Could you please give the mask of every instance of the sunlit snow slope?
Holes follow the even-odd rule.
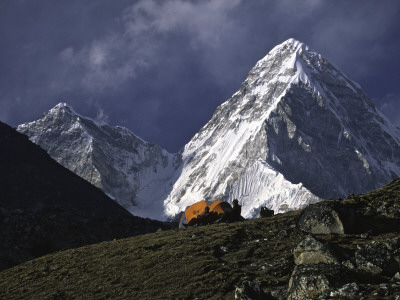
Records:
[[[400,161],[399,134],[378,111],[360,87],[309,47],[292,38],[275,47],[254,66],[239,91],[217,109],[212,118],[183,149],[183,166],[171,192],[165,202],[168,214],[173,214],[195,201],[203,199],[222,199],[230,201],[237,197],[242,203],[244,216],[253,217],[260,206],[265,205],[277,211],[300,207],[322,198],[338,197],[370,190],[379,186],[400,175]]]

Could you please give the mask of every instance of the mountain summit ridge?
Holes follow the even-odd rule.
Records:
[[[343,197],[349,194],[365,192],[378,187],[400,176],[400,133],[377,109],[359,85],[350,79],[320,55],[305,44],[292,38],[275,47],[252,68],[239,90],[229,99],[218,107],[209,122],[176,154],[171,154],[155,145],[140,143],[138,137],[126,140],[129,146],[124,157],[136,161],[130,156],[140,147],[143,160],[135,163],[134,170],[128,170],[119,163],[119,167],[115,168],[115,161],[120,160],[118,129],[105,125],[99,126],[81,117],[79,122],[98,133],[92,142],[98,147],[91,155],[99,157],[108,167],[98,172],[98,176],[106,181],[111,176],[118,179],[118,184],[128,183],[131,187],[122,198],[109,192],[116,200],[134,214],[143,208],[148,211],[156,210],[159,216],[172,217],[196,201],[221,199],[230,202],[236,198],[242,202],[242,212],[245,217],[254,217],[262,205],[279,212],[301,207],[322,199]],[[65,153],[52,150],[50,144],[65,134],[73,145],[74,127],[60,124],[59,137],[46,138],[46,131],[58,122],[48,123],[38,121],[22,125],[18,129],[38,143],[59,161],[66,160],[66,156],[75,157],[78,165],[85,161],[87,155],[74,154],[73,147],[65,143],[59,149],[65,149]],[[105,145],[111,141],[114,149],[105,151]],[[109,188],[115,193],[118,189],[111,180]],[[85,134],[81,132],[76,138],[81,139]],[[108,169],[115,169],[112,176]]]

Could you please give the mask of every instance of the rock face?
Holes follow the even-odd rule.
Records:
[[[171,155],[154,145],[148,144],[124,129],[97,125],[93,122],[71,113],[71,109],[61,105],[50,111],[39,121],[21,125],[18,129],[49,152],[51,156],[81,176],[89,180],[110,194],[121,204],[135,214],[146,208],[161,215],[174,216],[196,201],[221,199],[230,202],[234,199],[241,201],[243,217],[254,217],[263,205],[277,213],[306,206],[322,199],[342,197],[372,190],[400,176],[400,133],[376,108],[360,86],[351,80],[319,54],[312,50],[308,46],[293,39],[289,39],[273,49],[253,67],[239,90],[229,99],[217,108],[211,119],[177,155]]]

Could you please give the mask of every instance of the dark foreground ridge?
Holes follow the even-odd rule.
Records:
[[[169,228],[169,224],[133,216],[122,207],[108,197],[100,190],[57,163],[42,149],[28,140],[26,136],[17,132],[6,124],[0,122],[0,230],[1,234],[0,251],[0,271],[15,265],[48,253],[70,248],[74,248],[103,241],[132,236],[155,231],[160,228]]]
[[[300,211],[295,211],[266,218],[227,224],[218,224],[165,231],[97,244],[50,254],[4,271],[0,273],[0,299],[44,298],[53,299],[87,298],[150,299],[325,299],[333,298],[348,299],[397,299],[400,294],[400,276],[399,272],[400,250],[400,180],[396,180],[382,188],[372,192],[349,197],[343,200],[331,200],[320,202]]]

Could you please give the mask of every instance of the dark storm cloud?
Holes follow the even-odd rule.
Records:
[[[0,4],[0,37],[5,46],[0,48],[0,119],[13,125],[38,118],[41,113],[61,101],[67,102],[82,114],[110,124],[125,126],[146,140],[157,143],[171,151],[177,151],[208,121],[216,107],[236,91],[252,66],[276,45],[291,37],[301,40],[330,60],[354,80],[360,83],[393,122],[398,120],[387,107],[397,107],[399,103],[395,95],[400,95],[398,68],[400,61],[397,55],[400,49],[398,16],[400,3],[396,1],[306,1],[288,0],[264,1],[216,0],[210,1],[156,0],[126,1],[19,1],[3,0]]]

